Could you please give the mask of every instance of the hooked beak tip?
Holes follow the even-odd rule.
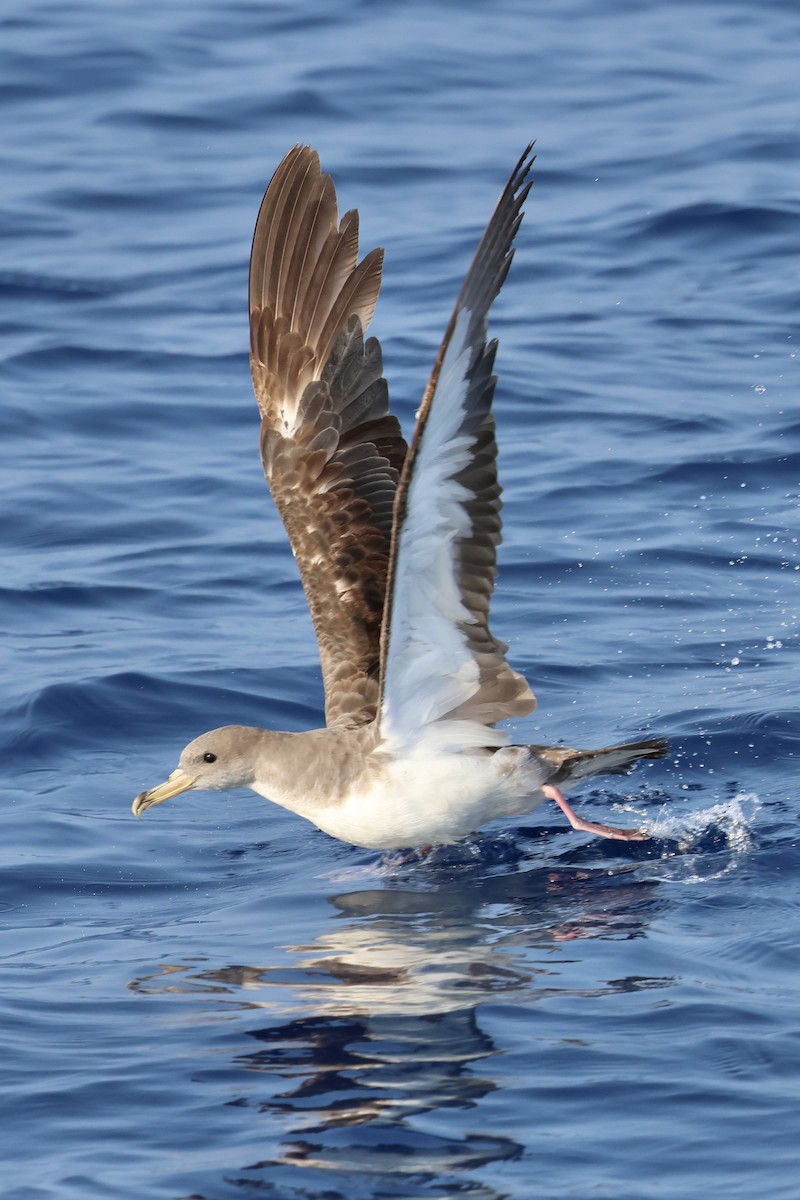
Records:
[[[188,790],[195,784],[196,777],[189,776],[179,768],[170,774],[169,778],[161,784],[137,795],[132,804],[131,810],[138,819],[148,809]]]

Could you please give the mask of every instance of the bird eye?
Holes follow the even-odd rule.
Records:
[[[214,763],[217,759],[217,755],[211,752],[206,752],[203,756],[204,762],[209,763]]]

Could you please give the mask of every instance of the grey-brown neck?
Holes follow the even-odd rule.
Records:
[[[319,729],[297,733],[272,731],[240,726],[234,726],[213,731],[191,744],[203,752],[216,748],[220,770],[220,786],[247,786],[268,799],[299,814],[307,816],[345,796],[354,782],[365,770],[367,756],[375,745],[376,733],[373,724],[355,729]],[[209,786],[210,768],[198,777],[197,787]],[[189,773],[192,769],[192,764],[181,759],[181,764]],[[227,758],[231,772],[225,770],[223,765]],[[192,747],[183,752],[188,755]]]

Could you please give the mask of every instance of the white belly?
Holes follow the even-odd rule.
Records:
[[[449,754],[432,757],[416,755],[389,763],[380,777],[372,777],[368,786],[354,788],[342,803],[316,811],[312,819],[321,829],[342,840],[373,849],[394,849],[449,843],[473,832],[495,818],[532,811],[542,800],[539,773],[521,748],[510,747],[492,755]]]

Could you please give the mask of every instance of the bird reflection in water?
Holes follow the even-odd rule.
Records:
[[[191,992],[196,1028],[198,993],[206,995],[203,1007],[211,1018],[223,1005],[227,1015],[225,1049],[229,1052],[231,1004],[247,1019],[257,1012],[268,1020],[249,1021],[224,1073],[224,1100],[272,1118],[264,1129],[263,1152],[241,1168],[240,1183],[257,1191],[283,1184],[296,1196],[351,1195],[345,1180],[355,1174],[380,1190],[402,1178],[403,1196],[430,1196],[430,1186],[469,1190],[470,1197],[497,1200],[506,1193],[496,1182],[528,1148],[480,1112],[489,1096],[505,1085],[499,1065],[509,1048],[497,1034],[507,1008],[512,1024],[525,1012],[526,1055],[535,1054],[536,1039],[553,1045],[553,1030],[539,1031],[531,1004],[554,997],[598,996],[670,985],[671,980],[640,977],[600,981],[581,970],[580,958],[566,948],[586,938],[625,939],[640,937],[658,905],[658,885],[636,878],[631,863],[607,869],[553,868],[493,875],[436,871],[383,881],[383,886],[338,894],[330,899],[337,913],[312,944],[286,947],[293,961],[282,966],[176,964],[130,986],[147,993]],[[231,1068],[242,1072],[240,1095],[231,1100]],[[578,1044],[585,1031],[568,1026],[571,1042]]]

